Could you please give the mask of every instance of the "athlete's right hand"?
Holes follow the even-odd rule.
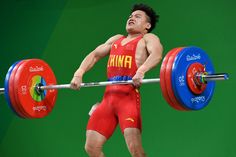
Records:
[[[72,81],[71,79],[70,87],[75,90],[79,90],[82,82],[82,76],[73,76]]]

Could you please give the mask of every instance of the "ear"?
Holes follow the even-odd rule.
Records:
[[[146,28],[146,30],[149,30],[151,28],[151,24],[149,23],[147,23]]]

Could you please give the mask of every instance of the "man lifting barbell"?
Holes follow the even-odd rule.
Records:
[[[161,66],[160,74],[160,78],[144,79],[144,74],[160,62],[162,53],[162,47],[158,38],[155,34],[148,33],[155,27],[155,22],[158,18],[150,7],[142,4],[135,5],[127,22],[126,28],[128,33],[127,37],[120,35],[116,35],[90,53],[84,60],[72,80],[70,84],[66,84],[56,85],[56,78],[52,70],[48,64],[42,60],[38,59],[28,59],[15,62],[9,69],[5,78],[4,88],[0,88],[0,94],[4,94],[9,107],[13,110],[15,114],[22,118],[42,118],[48,115],[52,110],[55,104],[57,96],[57,89],[62,89],[66,88],[75,89],[82,87],[107,86],[103,100],[91,115],[87,129],[86,150],[90,156],[105,156],[102,152],[102,146],[105,142],[112,134],[118,122],[119,123],[132,156],[145,156],[141,143],[141,125],[139,88],[142,84],[160,82],[162,94],[170,106],[178,110],[187,111],[200,110],[207,106],[213,96],[215,85],[215,81],[228,79],[228,73],[214,73],[214,67],[205,51],[195,46],[174,48],[166,54]],[[110,53],[107,68],[109,81],[82,83],[82,76],[87,71],[100,59]]]
[[[100,45],[85,58],[78,69],[75,73],[71,83],[72,88],[79,89],[84,73],[91,69],[97,61],[98,61],[109,54],[109,58],[107,66],[107,75],[109,81],[122,81],[133,80],[134,85],[121,85],[107,86],[105,92],[104,97],[101,103],[92,114],[87,125],[86,140],[85,148],[90,157],[101,157],[105,155],[102,152],[102,147],[104,144],[110,137],[113,133],[118,123],[119,124],[129,150],[133,157],[143,157],[145,154],[141,142],[141,129],[140,100],[139,87],[140,87],[145,74],[147,72],[158,64],[162,58],[162,46],[158,37],[150,32],[154,29],[159,16],[153,11],[153,9],[143,4],[138,4],[133,7],[131,14],[128,19],[126,25],[127,36],[120,35],[116,35],[107,40],[104,44]]]

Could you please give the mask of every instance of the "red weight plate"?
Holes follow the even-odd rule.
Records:
[[[202,83],[200,83],[201,82],[194,79],[197,79],[195,75],[198,73],[204,73],[205,71],[204,72],[205,67],[201,63],[195,62],[196,63],[192,63],[188,68],[187,73],[187,82],[188,86],[193,93],[196,94],[201,94],[206,88],[206,84]],[[196,82],[200,82],[198,83],[200,84],[196,83]]]
[[[37,94],[35,90],[35,86],[39,83],[43,84],[44,85],[55,85],[56,83],[56,79],[54,74],[48,64],[41,60],[37,59],[30,59],[25,62],[19,66],[17,73],[15,77],[14,85],[16,90],[15,89],[16,100],[17,102],[26,113],[30,115],[31,118],[42,118],[48,115],[52,110],[55,104],[57,96],[57,90],[53,89],[45,91],[44,90],[41,94]]]
[[[171,77],[172,71],[172,67],[175,60],[176,55],[184,48],[182,47],[177,50],[171,53],[169,57],[168,62],[166,65],[165,79],[165,83],[168,95],[171,101],[171,104],[170,105],[174,108],[178,110],[185,111],[189,110],[182,106],[181,104],[177,99],[174,94],[174,92],[172,86]]]
[[[23,118],[28,118],[28,117],[21,109],[20,107],[19,109],[19,106],[16,101],[14,91],[15,90],[14,87],[14,79],[16,74],[19,67],[24,61],[25,60],[21,61],[16,65],[12,71],[9,81],[9,95],[12,106],[17,113],[18,114]]]
[[[165,82],[166,78],[165,79],[166,75],[165,77],[166,69],[166,68],[170,55],[175,52],[180,50],[180,48],[175,48],[171,50],[166,54],[166,55],[163,60],[161,67],[160,74],[160,84],[162,92],[163,97],[164,97],[168,104],[170,104],[172,106],[173,103],[172,102],[168,94],[166,84],[166,80]]]

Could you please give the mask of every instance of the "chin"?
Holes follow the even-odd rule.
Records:
[[[126,29],[127,33],[131,33],[135,32],[135,29],[129,27],[127,28]]]

